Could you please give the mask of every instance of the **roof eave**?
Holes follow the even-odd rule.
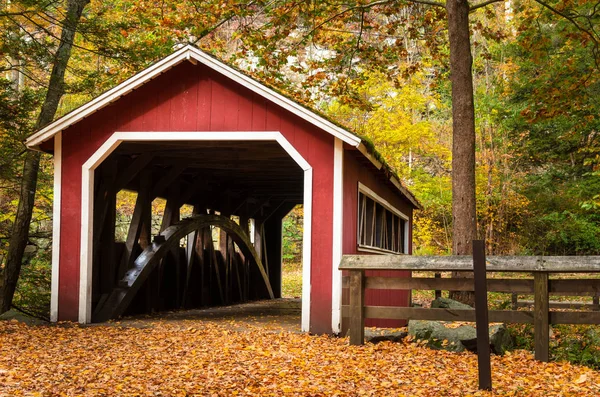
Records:
[[[41,151],[40,145],[58,133],[73,125],[110,104],[182,62],[187,60],[195,64],[200,63],[244,86],[257,94],[291,112],[349,145],[358,149],[379,170],[386,166],[379,161],[368,151],[361,138],[338,126],[330,121],[269,88],[248,76],[218,60],[206,54],[194,46],[187,45],[131,77],[115,87],[60,118],[28,137],[25,141],[25,145],[30,149]],[[422,208],[412,193],[392,174],[389,181],[418,209]]]
[[[24,141],[27,148],[39,150],[39,145],[65,129],[87,117],[168,70],[185,60],[195,63],[199,62],[217,72],[228,77],[261,96],[275,103],[321,129],[340,139],[351,146],[356,147],[361,143],[361,139],[320,116],[229,66],[209,56],[195,47],[188,45],[161,60],[126,80],[117,86],[69,113],[33,134]]]
[[[378,160],[372,155],[364,144],[365,143],[360,143],[357,147],[361,154],[365,156],[377,169],[383,171],[384,168],[389,171],[389,180],[407,199],[416,209],[422,210],[422,206],[416,198],[401,182],[388,168],[385,164]]]

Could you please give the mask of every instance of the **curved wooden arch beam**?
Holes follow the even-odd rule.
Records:
[[[94,315],[93,322],[101,322],[118,317],[123,314],[144,282],[153,270],[173,247],[183,238],[195,231],[212,226],[224,229],[246,257],[251,257],[259,270],[271,299],[274,297],[270,281],[263,265],[247,234],[237,223],[226,217],[218,215],[198,215],[181,221],[167,228],[160,234],[164,239],[158,239],[145,249],[134,262],[133,268],[127,271],[125,275],[98,309]]]

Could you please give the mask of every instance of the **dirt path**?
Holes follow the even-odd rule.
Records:
[[[301,314],[301,299],[276,299],[259,301],[229,306],[211,308],[164,312],[149,315],[126,317],[117,321],[113,321],[96,325],[114,325],[139,328],[151,327],[157,323],[170,324],[174,325],[178,323],[186,327],[194,327],[194,323],[202,324],[208,322],[228,326],[233,330],[242,331],[248,326],[259,326],[267,330],[292,332],[297,333],[301,332],[300,322]]]

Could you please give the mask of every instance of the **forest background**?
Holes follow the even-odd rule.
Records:
[[[452,249],[452,126],[448,35],[444,8],[430,6],[429,2],[378,1],[322,2],[260,1],[116,1],[91,2],[84,7],[65,76],[65,91],[58,108],[57,117],[86,102],[182,45],[190,42],[372,141],[383,157],[424,206],[416,213],[413,243],[415,254],[450,254]],[[476,180],[477,220],[480,237],[486,240],[488,254],[600,255],[600,86],[599,59],[600,3],[586,0],[552,1],[495,1],[470,13],[476,121]],[[47,91],[50,72],[55,61],[68,2],[50,0],[0,1],[0,265],[4,260],[18,203],[26,148],[21,142],[34,131],[35,121]],[[48,301],[37,298],[49,295],[52,211],[52,158],[43,155],[29,239],[14,305],[46,314]],[[286,219],[284,257],[291,262],[299,260],[300,207]],[[126,221],[134,204],[124,196],[119,200],[119,216]]]

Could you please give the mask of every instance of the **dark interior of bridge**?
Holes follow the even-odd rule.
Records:
[[[224,141],[178,142],[124,142],[95,170],[93,249],[93,321],[102,321],[119,315],[213,306],[281,296],[281,264],[282,218],[295,206],[303,201],[303,171],[276,141]],[[127,215],[124,241],[119,241],[116,235],[117,211],[117,194],[123,190],[136,193]],[[153,205],[157,197],[166,200],[161,214]],[[194,217],[194,221],[181,219],[184,215]],[[232,218],[239,228],[227,224]],[[198,227],[182,237],[181,233]]]

